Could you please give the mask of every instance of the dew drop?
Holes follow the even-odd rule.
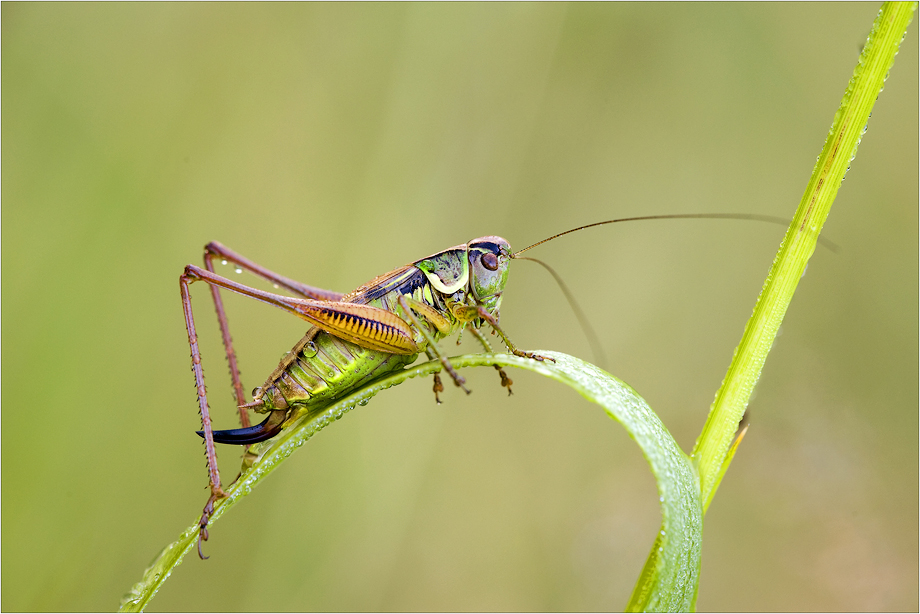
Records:
[[[222,259],[221,262],[221,264],[225,266],[226,264],[227,266],[228,262],[226,259]]]
[[[362,399],[358,401],[358,405],[363,407],[364,406],[368,405],[369,401],[369,399]]]
[[[242,269],[240,267],[236,267],[235,269],[235,273],[237,274],[241,274],[242,273]]]
[[[303,355],[308,358],[316,356],[318,350],[314,342],[310,341],[305,346],[303,349]]]

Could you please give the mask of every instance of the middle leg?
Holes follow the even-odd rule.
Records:
[[[492,353],[493,351],[491,345],[481,332],[470,323],[469,328],[472,334],[474,335],[484,348],[487,353]],[[503,368],[498,365],[492,365],[499,373],[501,380],[501,385],[506,388],[507,388],[509,396],[513,395],[511,387],[514,382],[508,377]]]

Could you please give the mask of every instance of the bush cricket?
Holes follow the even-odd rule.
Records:
[[[741,219],[787,224],[785,219],[753,214],[677,214],[621,218],[594,223],[565,231],[513,253],[507,240],[497,236],[484,236],[442,251],[379,276],[347,294],[312,287],[269,270],[214,241],[204,249],[204,268],[188,264],[179,280],[202,424],[199,434],[205,441],[211,494],[199,520],[198,553],[202,559],[201,542],[208,539],[207,527],[215,502],[223,496],[214,443],[248,445],[270,439],[303,412],[320,409],[373,380],[413,363],[421,352],[440,363],[455,385],[469,394],[464,378],[454,369],[437,341],[468,329],[488,353],[493,350],[480,329],[486,323],[514,355],[541,361],[548,358],[516,348],[499,323],[499,313],[511,259],[528,259],[519,255],[544,243],[570,233],[605,224],[656,219]],[[221,295],[221,288],[273,305],[314,325],[246,401]],[[212,427],[190,296],[189,285],[201,280],[210,286],[229,366],[242,428],[216,431]],[[255,289],[214,273],[214,259],[247,270],[296,296],[291,297]],[[547,264],[535,261],[547,268],[558,282],[587,333],[586,321],[559,277]],[[438,405],[444,388],[438,373],[434,375],[433,391]],[[268,415],[259,425],[250,426],[248,410]],[[512,380],[496,365],[503,386],[511,392]]]

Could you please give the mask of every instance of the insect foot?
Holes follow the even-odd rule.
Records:
[[[439,393],[444,391],[443,385],[439,376],[436,372],[434,375],[434,380],[433,391],[435,395],[437,405],[442,405],[439,397]]]
[[[201,517],[199,520],[199,534],[197,544],[198,553],[201,560],[206,560],[210,557],[205,556],[202,551],[202,541],[207,541],[209,537],[207,526],[214,509],[214,504],[218,498],[226,496],[218,487],[217,492],[213,492],[205,506]]]
[[[536,354],[532,352],[528,352],[519,350],[514,350],[513,353],[517,356],[528,358],[541,362],[546,361],[557,362],[553,358]]]
[[[513,382],[507,375],[503,369],[498,365],[493,365],[498,372],[500,376],[501,380],[501,385],[507,389],[510,397],[513,393],[511,387]]]
[[[465,385],[466,381],[453,367],[446,357],[440,356],[440,360],[445,369],[453,380],[455,385],[463,390],[468,396],[472,392]]]

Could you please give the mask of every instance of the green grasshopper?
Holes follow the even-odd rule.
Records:
[[[455,384],[469,394],[464,381],[437,344],[439,340],[468,329],[490,353],[492,348],[479,329],[487,323],[514,355],[541,361],[551,359],[516,348],[499,324],[499,313],[510,262],[525,251],[566,234],[599,225],[628,221],[681,218],[751,219],[776,222],[776,218],[742,214],[694,214],[621,218],[583,226],[555,235],[514,253],[506,239],[487,235],[442,251],[382,275],[346,294],[320,289],[281,276],[213,241],[204,248],[204,269],[189,264],[179,279],[203,429],[197,433],[205,440],[211,493],[199,522],[198,552],[202,559],[201,542],[208,539],[207,525],[216,501],[223,496],[214,443],[249,445],[272,438],[303,412],[320,410],[366,383],[413,363],[421,352],[439,361]],[[288,311],[314,325],[292,349],[263,384],[252,392],[252,401],[245,398],[220,291],[221,287]],[[197,280],[210,284],[243,428],[213,431],[188,286]],[[214,258],[249,271],[300,297],[294,298],[249,287],[214,273]],[[248,409],[268,416],[261,424],[250,426]],[[435,374],[433,388],[438,405],[443,387],[439,374]],[[496,365],[503,386],[511,392],[512,380]]]

